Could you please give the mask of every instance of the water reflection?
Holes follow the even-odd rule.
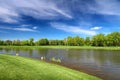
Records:
[[[119,77],[120,71],[120,51],[116,51],[100,50],[87,50],[71,49],[42,49],[44,48],[40,49],[4,49],[0,48],[0,52],[1,54],[5,53],[9,53],[13,55],[14,55],[18,52],[20,56],[24,56],[34,58],[40,59],[42,57],[46,57],[47,60],[50,60],[52,57],[61,59],[62,63],[61,64],[80,70],[84,70],[88,72],[93,74],[94,75],[101,77],[108,80],[120,80],[120,75]]]

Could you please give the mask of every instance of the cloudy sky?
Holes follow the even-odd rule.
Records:
[[[82,37],[91,36],[101,33],[106,34],[110,33],[114,31],[120,31],[120,1],[118,0],[0,0],[0,39],[6,40],[7,39],[12,39],[10,40],[17,39],[26,39],[33,38],[36,40],[41,38],[56,39],[62,39],[68,36],[75,36],[77,35]]]

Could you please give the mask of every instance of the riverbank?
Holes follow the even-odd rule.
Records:
[[[54,64],[47,63],[43,61],[36,60],[28,58],[20,57],[16,56],[4,55],[0,54],[0,80],[102,80],[96,77],[92,76],[91,76],[87,74],[77,71],[70,69]]]
[[[47,48],[60,49],[87,49],[100,50],[120,50],[120,47],[100,47],[86,46],[0,46],[0,48],[17,48],[30,49],[34,49]]]

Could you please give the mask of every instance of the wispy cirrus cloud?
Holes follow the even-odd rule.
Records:
[[[33,26],[28,24],[24,24],[20,26],[22,27],[26,27]]]
[[[11,30],[19,31],[30,32],[39,32],[35,29],[24,27],[13,27],[15,28],[11,27],[0,27],[0,29],[4,29]]]
[[[34,29],[28,28],[13,28],[13,30],[24,31],[34,32],[38,32]]]
[[[74,33],[77,34],[81,34],[92,35],[96,35],[96,32],[94,31],[83,29],[80,28],[80,26],[70,26],[65,24],[59,23],[54,23],[56,22],[52,23],[51,22],[51,26],[56,29],[65,31],[66,32]]]
[[[120,8],[119,10],[120,4],[119,6],[120,2],[117,0],[92,0],[92,3],[88,1],[87,2],[82,0],[70,0],[68,3],[68,0],[62,0],[58,1],[52,0],[22,0],[18,2],[16,1],[18,0],[0,0],[0,21],[2,22],[13,23],[17,23],[21,21],[22,19],[22,15],[30,16],[31,17],[37,19],[41,19],[50,20],[62,18],[72,19],[77,15],[75,14],[79,14],[80,18],[81,16],[82,18],[81,13],[84,14],[88,13],[93,14],[111,15],[115,15],[120,16]],[[106,4],[107,2],[107,6]],[[64,3],[61,3],[62,2]]]
[[[1,21],[9,23],[16,23],[20,21],[21,19],[21,15],[31,16],[32,17],[36,19],[57,19],[59,17],[60,19],[60,16],[66,18],[72,18],[72,16],[67,12],[65,11],[67,10],[62,9],[59,7],[57,5],[54,1],[44,0],[22,0],[18,2],[16,1],[18,0],[10,0],[12,1],[6,0],[1,0],[0,3],[0,17]]]
[[[96,27],[92,27],[91,30],[99,30],[103,28],[100,26],[94,26]]]
[[[0,21],[3,21],[9,23],[15,23],[19,21],[15,19],[19,17],[19,16],[16,12],[11,10],[11,9],[3,7],[0,6],[0,18],[1,20]]]
[[[95,0],[95,2],[94,6],[89,5],[88,8],[90,11],[88,12],[92,13],[106,15],[111,15],[120,16],[120,8],[119,10],[120,6],[120,4],[119,6],[120,2],[117,0]]]

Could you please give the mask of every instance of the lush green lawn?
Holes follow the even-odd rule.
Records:
[[[97,78],[84,73],[80,72],[70,69],[57,65],[44,62],[44,61],[33,60],[33,59],[21,57],[15,56],[6,55],[0,54],[0,80],[101,80]]]
[[[49,48],[62,49],[88,49],[101,50],[120,50],[120,47],[100,47],[86,46],[0,46],[0,48],[17,48],[30,49],[34,49],[45,48]]]

